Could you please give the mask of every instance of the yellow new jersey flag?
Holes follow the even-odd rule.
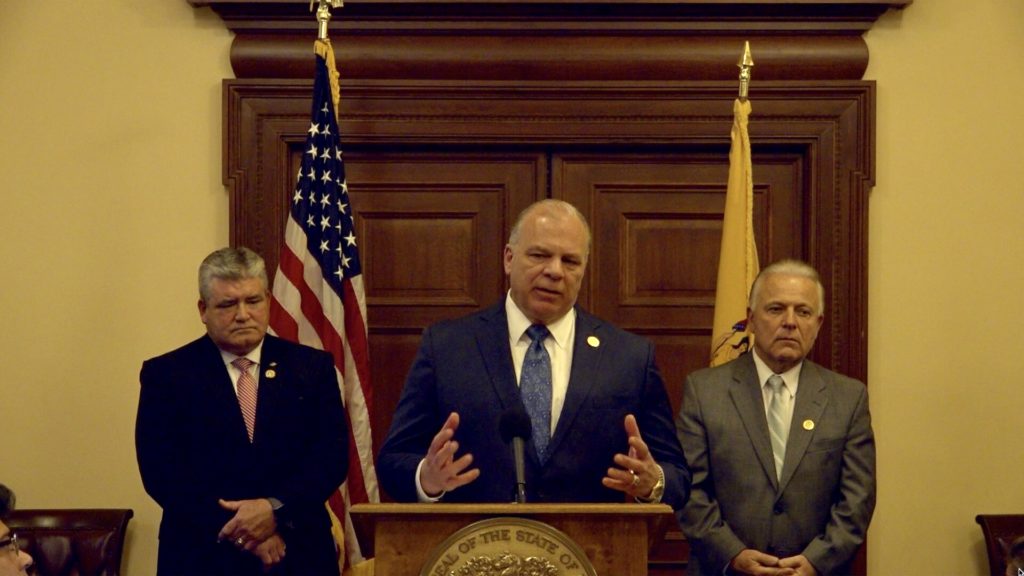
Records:
[[[730,166],[723,224],[716,292],[710,364],[716,366],[732,360],[751,347],[753,335],[747,332],[746,313],[749,290],[759,270],[759,265],[753,227],[753,197],[751,152],[748,131],[748,118],[752,108],[748,99],[734,101],[734,121],[731,132]]]

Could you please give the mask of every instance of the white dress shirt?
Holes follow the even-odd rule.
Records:
[[[779,375],[785,383],[784,392],[788,394],[787,402],[783,402],[784,420],[791,422],[792,418],[802,365],[802,361],[791,369]],[[767,418],[772,393],[767,381],[774,373],[758,355],[755,348],[752,352],[762,393],[765,412]]]
[[[239,356],[223,350],[220,350],[221,357],[231,378],[232,384],[237,396],[237,383],[242,371],[232,364],[235,359],[239,358]],[[253,363],[249,369],[251,374],[254,378],[258,392],[260,377],[260,363],[262,343],[244,356]]]
[[[575,308],[571,310],[561,318],[546,325],[551,335],[543,341],[550,358],[552,370],[552,386],[551,435],[553,435],[565,400],[571,371],[576,319]],[[531,342],[526,330],[533,324],[516,305],[508,294],[506,298],[506,313],[508,320],[509,338],[517,384],[520,380],[523,362]]]
[[[546,325],[551,335],[543,341],[550,358],[552,369],[552,401],[551,434],[553,435],[565,400],[571,371],[576,319],[575,309],[571,309],[563,317]],[[506,295],[505,304],[510,345],[517,384],[520,378],[523,362],[531,341],[525,331],[533,324],[513,302],[510,292]],[[425,493],[420,482],[420,473],[425,462],[425,457],[417,467],[415,478],[418,500],[422,502],[437,502],[444,496],[444,492],[436,496],[430,496]]]

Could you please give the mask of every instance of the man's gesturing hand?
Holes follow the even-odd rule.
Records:
[[[606,487],[624,492],[634,497],[647,498],[660,478],[660,473],[658,465],[651,455],[648,447],[642,438],[635,417],[631,413],[625,417],[624,426],[628,438],[629,454],[615,454],[613,463],[622,468],[608,468],[606,475],[602,480],[602,484]]]
[[[455,432],[459,425],[459,414],[452,412],[441,429],[432,440],[420,472],[420,484],[426,494],[430,496],[436,496],[442,493],[470,483],[479,477],[480,471],[476,468],[465,471],[472,463],[473,459],[472,454],[465,454],[456,460],[454,457],[458,449],[458,443],[453,439]]]

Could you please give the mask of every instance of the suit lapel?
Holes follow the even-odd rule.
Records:
[[[768,427],[763,396],[752,356],[748,353],[736,361],[730,391],[730,395],[760,463],[765,473],[774,487],[778,488],[778,483]]]
[[[793,416],[786,448],[786,454],[780,486],[780,494],[784,490],[804,455],[814,435],[814,430],[820,422],[821,416],[828,402],[825,383],[819,374],[817,366],[806,359],[801,369],[799,386],[795,402]],[[804,422],[812,423],[805,427]]]
[[[513,404],[521,402],[521,398],[516,380],[509,340],[509,329],[504,307],[504,300],[499,304],[480,316],[480,325],[476,335],[477,344],[481,354],[482,360],[492,385],[501,402],[502,410],[506,409]]]
[[[214,404],[214,413],[227,415],[222,422],[227,434],[244,440],[248,445],[248,436],[232,381],[219,350],[210,337],[204,337],[199,368],[204,376],[200,379],[208,389],[207,391]]]
[[[273,336],[267,335],[264,339],[261,350],[258,383],[258,393],[256,423],[254,433],[254,444],[260,440],[261,428],[265,431],[273,427],[273,421],[276,415],[274,407],[280,405],[278,398],[290,375],[279,340]],[[268,372],[273,374],[273,378],[268,376]]]
[[[595,317],[589,315],[576,307],[577,315],[573,348],[573,357],[566,397],[553,436],[549,445],[548,453],[553,454],[567,434],[582,406],[590,395],[601,373],[602,347],[589,344],[589,338],[594,337],[600,343],[601,322]]]

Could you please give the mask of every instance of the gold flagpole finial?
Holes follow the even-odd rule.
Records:
[[[318,21],[318,39],[323,40],[328,39],[328,24],[331,18],[330,8],[339,8],[343,6],[343,0],[310,0],[310,5],[309,9],[312,13],[314,4],[319,2],[319,7],[316,12],[316,16]]]
[[[739,95],[740,99],[746,100],[748,96],[749,85],[751,77],[751,69],[754,65],[750,50],[749,41],[745,41],[744,52],[738,64],[740,69],[739,80],[740,80]]]

